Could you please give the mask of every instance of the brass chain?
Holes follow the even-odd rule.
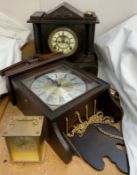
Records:
[[[107,131],[103,130],[100,126],[96,125],[94,125],[98,130],[99,131],[105,135],[110,137],[113,138],[120,140],[124,141],[123,140],[123,137],[121,136],[115,135],[111,133],[110,133]]]
[[[88,114],[88,105],[85,106],[86,112],[86,120],[84,121],[82,121],[80,114],[77,110],[75,113],[75,114],[78,119],[79,123],[76,123],[73,127],[71,131],[68,130],[69,123],[67,122],[69,122],[67,116],[66,119],[66,134],[68,137],[72,137],[76,134],[81,137],[82,137],[86,130],[89,125],[93,125],[102,133],[112,138],[117,138],[115,139],[123,140],[123,137],[116,135],[113,134],[108,132],[109,131],[105,131],[98,125],[101,124],[106,124],[115,128],[118,130],[120,130],[119,125],[118,127],[118,123],[115,123],[113,118],[108,116],[104,116],[103,112],[101,111],[96,112],[95,108],[94,110],[94,114],[93,115],[89,117]]]

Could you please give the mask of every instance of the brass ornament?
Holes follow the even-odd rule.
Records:
[[[93,16],[94,12],[92,11],[87,11],[83,14],[86,16],[90,16],[88,17]]]
[[[110,93],[116,100],[120,100],[120,97],[118,93],[115,89],[111,88],[110,89]]]
[[[118,130],[120,130],[119,125],[118,123],[115,123],[113,118],[109,116],[104,116],[103,112],[101,111],[95,112],[96,111],[94,107],[94,114],[93,115],[89,117],[88,114],[88,105],[85,106],[86,114],[85,116],[86,120],[82,121],[80,113],[77,111],[76,110],[75,114],[78,119],[78,123],[74,124],[72,129],[71,130],[70,132],[68,129],[68,121],[69,123],[67,116],[66,119],[66,134],[68,137],[72,137],[76,134],[81,137],[83,136],[86,131],[86,129],[87,129],[89,125],[94,125],[98,130],[99,131],[105,135],[110,136],[108,137],[115,138],[121,140],[123,140],[123,137],[119,136],[113,134],[108,132],[109,131],[105,131],[98,125],[101,124],[105,124],[113,127],[117,129]],[[96,102],[95,103],[96,105]]]

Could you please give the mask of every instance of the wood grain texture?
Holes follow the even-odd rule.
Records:
[[[35,52],[34,41],[32,40],[31,39],[28,43],[23,46],[22,51],[22,56],[24,57],[33,56],[33,55]]]
[[[0,121],[4,113],[9,101],[9,97],[7,96],[5,96],[1,98],[0,101]]]
[[[125,175],[119,171],[115,166],[115,165],[111,163],[108,159],[109,158],[104,158],[105,165],[105,169],[102,171],[97,171],[91,167],[86,163],[78,157],[74,156],[72,161],[68,164],[64,164],[62,160],[56,154],[46,142],[45,143],[46,150],[45,153],[45,158],[43,162],[39,163],[13,163],[10,161],[6,145],[3,137],[0,137],[0,153],[1,157],[0,162],[0,175],[50,175],[77,175],[75,174],[82,175],[106,175],[111,173],[111,175]],[[8,119],[13,116],[19,116],[23,115],[21,111],[15,106],[14,106],[9,102],[7,107],[1,120],[0,127],[0,133],[2,133],[2,131]],[[0,106],[0,112],[1,110],[1,104]]]

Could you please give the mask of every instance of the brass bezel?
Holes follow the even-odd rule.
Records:
[[[56,33],[60,31],[66,31],[70,33],[71,33],[75,40],[75,46],[68,54],[62,53],[66,56],[70,56],[73,55],[76,51],[78,47],[78,38],[75,32],[70,29],[71,28],[64,27],[61,27],[57,28],[51,32],[48,38],[48,45],[50,49],[53,53],[58,53],[53,47],[52,43],[51,42],[52,39],[55,34]]]

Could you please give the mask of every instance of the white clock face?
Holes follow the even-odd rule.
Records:
[[[35,79],[31,86],[31,90],[44,102],[52,109],[55,109],[65,104],[74,99],[82,94],[86,92],[87,88],[86,84],[83,79],[74,74],[64,69],[57,69],[57,70],[50,72],[40,76]]]
[[[70,29],[63,27],[65,28],[58,28],[53,31],[50,35],[48,41],[49,47],[51,51],[55,53],[59,52],[63,52],[64,55],[69,56],[73,54],[77,49],[78,45],[78,39],[75,33]]]

